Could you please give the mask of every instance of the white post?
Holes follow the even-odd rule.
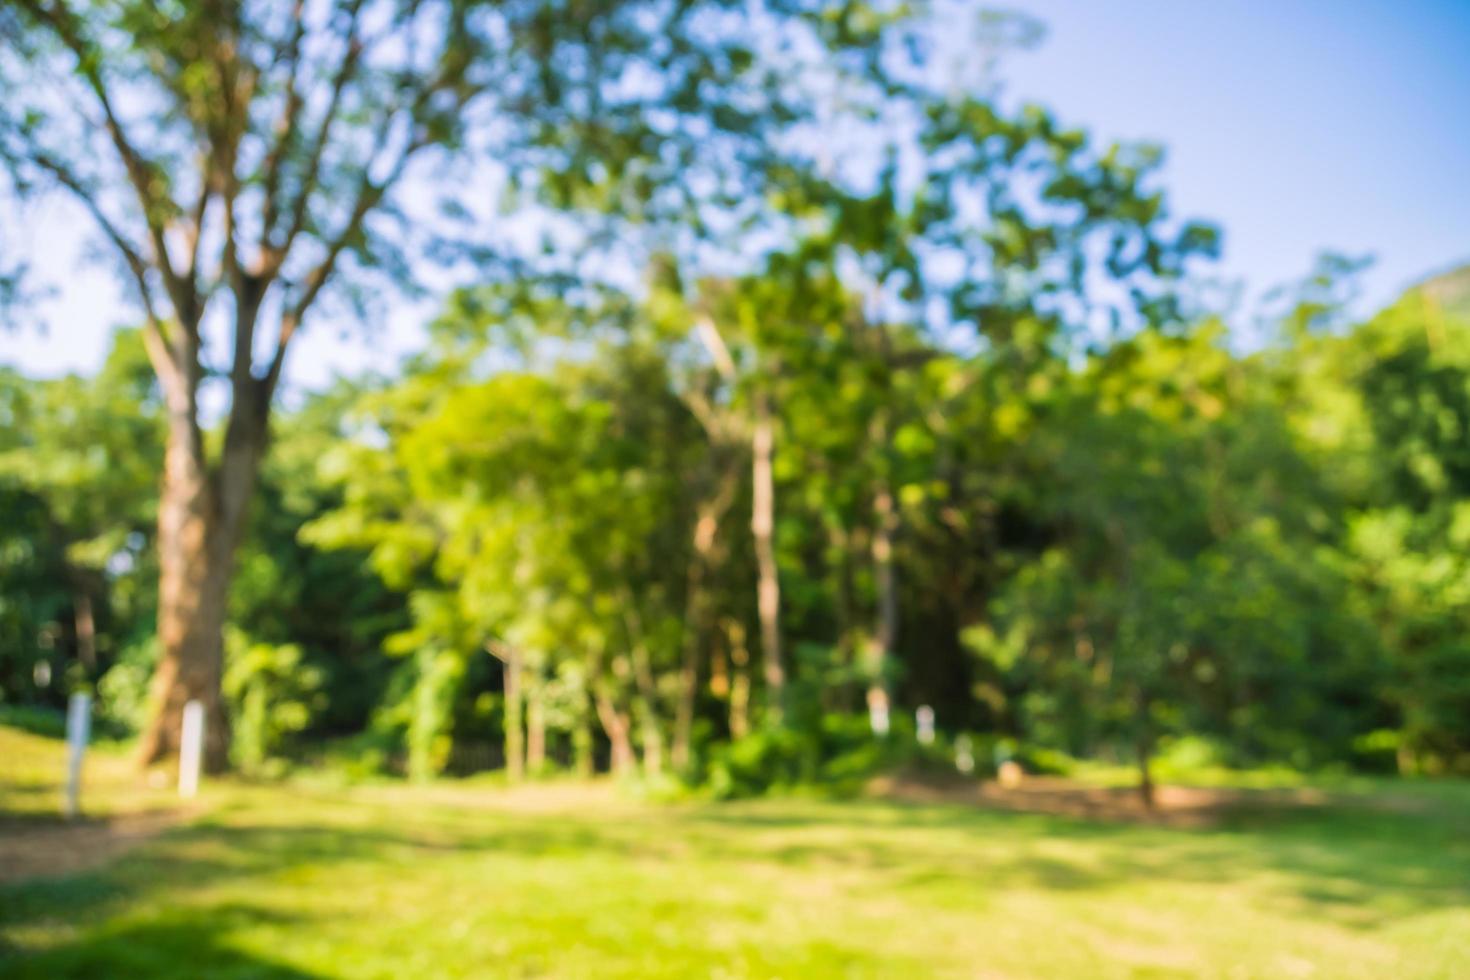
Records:
[[[88,694],[76,693],[69,698],[66,726],[67,748],[67,768],[65,785],[64,814],[68,819],[78,816],[81,773],[84,752],[89,739],[91,698]]]
[[[184,707],[182,723],[179,770],[179,793],[182,798],[193,798],[197,793],[199,780],[204,730],[204,708],[201,702],[192,699]]]
[[[958,771],[965,774],[970,774],[974,769],[974,759],[971,739],[968,735],[962,734],[956,738],[954,745],[955,749],[955,763]]]
[[[886,736],[889,732],[890,728],[889,705],[886,693],[881,688],[873,687],[868,690],[867,700],[869,709],[871,731],[878,736]]]
[[[916,729],[917,739],[921,744],[928,745],[933,743],[935,738],[935,714],[933,708],[927,705],[920,705],[916,711]]]

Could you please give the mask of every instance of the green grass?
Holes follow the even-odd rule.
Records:
[[[202,814],[93,871],[0,886],[0,975],[7,977],[755,977],[898,976],[1015,977],[1470,977],[1470,786],[1448,783],[1409,785],[1310,810],[1243,810],[1227,826],[1203,831],[1103,824],[952,806],[798,800],[662,805],[627,800],[606,786],[554,785],[517,790],[447,783],[435,787],[213,784]],[[21,738],[0,729],[0,784],[6,781]]]

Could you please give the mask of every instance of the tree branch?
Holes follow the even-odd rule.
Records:
[[[83,205],[124,260],[137,286],[146,314],[146,321],[143,332],[146,349],[154,369],[171,400],[175,397],[173,393],[185,380],[177,360],[177,351],[168,343],[147,282],[147,265],[137,249],[102,210],[98,202],[76,175],[56,161],[43,154],[33,152],[30,157],[36,165],[50,174]]]
[[[411,140],[403,149],[387,176],[381,182],[374,182],[370,175],[371,163],[363,168],[353,208],[348,220],[337,236],[327,244],[326,254],[303,280],[302,290],[295,303],[288,305],[282,316],[276,349],[262,382],[268,399],[272,395],[279,380],[288,346],[306,314],[333,273],[341,254],[359,232],[367,216],[400,177],[411,158],[428,144],[427,138],[421,135]]]
[[[305,102],[298,87],[301,45],[305,29],[304,0],[296,0],[293,9],[295,27],[285,55],[290,64],[282,113],[275,126],[276,141],[269,152],[264,165],[263,192],[263,220],[259,249],[262,256],[267,255],[270,246],[269,237],[279,218],[280,210],[279,190],[284,160],[296,138],[301,111]]]
[[[347,35],[347,49],[333,79],[332,91],[312,143],[307,165],[302,177],[301,187],[293,204],[290,224],[283,239],[262,253],[270,256],[271,272],[278,270],[305,225],[311,197],[315,192],[319,181],[322,160],[332,127],[337,117],[345,88],[355,74],[363,49],[358,33],[358,17],[363,0],[356,0],[349,7],[350,20]],[[267,225],[262,234],[270,234],[271,228]]]
[[[47,26],[77,59],[79,72],[92,91],[104,116],[104,125],[121,159],[139,202],[154,252],[154,264],[160,274],[182,328],[191,332],[197,331],[197,313],[194,292],[173,269],[165,239],[165,225],[160,215],[161,207],[152,189],[153,175],[157,168],[143,157],[128,138],[116,113],[99,67],[100,57],[93,44],[81,33],[74,14],[59,0],[50,7],[35,0],[19,0],[23,9],[36,19]]]

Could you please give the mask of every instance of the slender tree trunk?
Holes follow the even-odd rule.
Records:
[[[729,701],[729,726],[731,737],[738,740],[749,733],[749,705],[750,689],[749,654],[745,640],[745,629],[738,621],[732,620],[727,623],[727,633],[730,651],[731,675]]]
[[[204,767],[211,772],[222,771],[228,763],[229,729],[220,690],[223,667],[223,632],[235,555],[243,530],[246,506],[254,487],[266,437],[265,413],[235,406],[220,467],[212,474],[206,466],[202,440],[191,413],[172,412],[160,505],[158,542],[161,570],[158,603],[158,631],[161,651],[151,688],[152,715],[141,736],[137,755],[144,766],[175,756],[179,748],[184,705],[196,699],[205,707]]]
[[[782,657],[780,626],[780,585],[774,545],[775,506],[773,468],[774,444],[774,426],[769,396],[762,391],[756,398],[752,444],[753,454],[753,502],[751,523],[758,570],[757,596],[764,670],[770,716],[779,725],[783,719],[785,674]]]
[[[504,708],[504,746],[507,774],[509,780],[518,781],[524,778],[526,767],[526,746],[524,728],[524,697],[522,689],[524,666],[519,648],[514,645],[500,645],[503,666]]]
[[[707,636],[709,604],[704,582],[713,565],[716,539],[720,521],[733,496],[733,486],[727,482],[714,497],[699,508],[693,536],[693,552],[688,570],[682,658],[671,758],[674,769],[682,770],[689,765],[692,726],[699,681],[699,652]]]
[[[867,703],[876,728],[880,717],[882,730],[886,733],[890,707],[890,697],[887,685],[888,668],[896,645],[899,617],[899,608],[893,556],[893,540],[897,522],[893,497],[886,482],[880,482],[873,501],[875,522],[872,544],[872,555],[877,595],[877,629],[869,649]]]
[[[708,684],[710,693],[715,697],[723,701],[728,699],[731,687],[728,661],[722,646],[712,644],[710,662],[711,670]]]
[[[594,698],[597,713],[605,733],[609,740],[611,753],[610,767],[614,775],[624,777],[631,775],[636,768],[636,758],[630,736],[630,724],[627,716],[619,712],[605,689],[599,689]]]
[[[94,610],[90,594],[79,587],[74,593],[73,604],[74,623],[78,659],[88,671],[96,670],[97,662],[96,628]]]

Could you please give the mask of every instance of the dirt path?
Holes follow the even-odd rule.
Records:
[[[0,885],[32,877],[66,875],[104,865],[184,819],[189,814],[184,809],[148,811],[105,818],[84,818],[67,822],[49,819],[0,819]]]

